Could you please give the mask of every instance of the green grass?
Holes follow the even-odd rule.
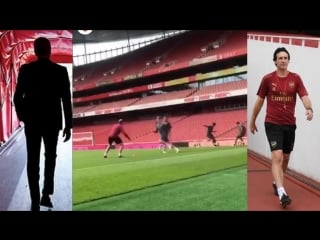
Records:
[[[246,166],[242,166],[205,175],[158,186],[144,189],[99,200],[81,204],[74,206],[74,210],[95,211],[130,211],[134,210],[145,211],[168,211],[172,210],[177,211],[211,211],[218,210],[220,211],[247,210],[247,200],[246,175]]]
[[[247,153],[246,148],[221,147],[217,148],[188,148],[182,149],[180,153],[170,152],[163,154],[156,149],[152,150],[124,150],[124,158],[118,159],[116,150],[111,150],[108,159],[103,159],[103,151],[75,151],[73,154],[73,199],[74,209],[92,209],[88,206],[82,204],[85,203],[120,195],[126,199],[123,194],[132,192],[144,189],[145,191],[149,188],[179,181],[197,176],[199,176],[238,166],[242,166],[247,164]],[[145,208],[133,204],[131,208],[122,200],[121,204],[113,207],[107,202],[108,207],[100,206],[96,209],[140,209],[146,210],[151,209],[158,209],[153,206],[144,204]],[[222,207],[217,203],[218,208],[214,206],[196,207],[190,202],[189,206],[184,203],[183,206],[188,209],[218,209]],[[246,185],[246,172],[232,181],[238,184],[242,181],[244,186]],[[203,192],[208,193],[214,189],[207,184],[203,184],[204,188]],[[157,208],[164,209],[169,209],[164,202]],[[240,198],[246,199],[246,189]],[[182,209],[184,208],[172,205],[174,209]],[[229,208],[222,208],[224,209],[235,208],[229,205]],[[242,210],[246,203],[238,210]],[[198,192],[195,196],[200,196]],[[207,197],[203,196],[203,201]],[[210,198],[213,196],[206,196]]]

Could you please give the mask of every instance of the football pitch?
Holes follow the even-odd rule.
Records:
[[[194,211],[223,210],[228,211],[241,210],[247,210],[247,147],[220,147],[214,148],[208,147],[206,148],[181,148],[178,154],[173,149],[164,154],[157,149],[145,150],[124,150],[122,159],[117,157],[117,151],[111,150],[107,158],[103,158],[103,150],[97,151],[73,151],[73,210],[90,211],[172,211]]]

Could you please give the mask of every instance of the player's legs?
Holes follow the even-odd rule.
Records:
[[[283,156],[283,132],[280,126],[274,125],[276,124],[265,123],[265,129],[271,152],[272,168],[272,174],[277,187],[283,187],[283,172],[282,168]]]
[[[123,142],[122,144],[121,142],[119,145],[118,157],[122,157],[122,154],[121,156],[124,146]]]
[[[163,151],[166,147],[165,143],[160,139],[159,142],[159,150]]]
[[[240,135],[238,139],[240,140],[240,145],[244,146],[245,144],[244,140],[243,139],[243,135]]]
[[[290,154],[293,149],[295,140],[295,135],[296,125],[291,125],[293,126],[286,126],[285,129],[284,134],[283,153],[284,153],[283,160],[283,166],[282,164],[283,172],[285,173],[287,169],[290,158]]]
[[[113,143],[114,139],[113,137],[108,137],[108,145],[107,143],[106,148],[104,152],[104,158],[107,158],[108,152],[110,151],[112,143]]]
[[[117,145],[119,145],[118,154],[119,159],[121,156],[122,158],[122,153],[124,146],[122,139],[119,137],[115,137],[114,140]]]
[[[212,135],[211,138],[212,138],[212,142],[213,146],[218,146],[217,143],[216,139],[214,135]]]
[[[291,199],[289,199],[284,187],[284,179],[283,164],[284,156],[283,151],[284,135],[284,131],[283,127],[273,124],[269,123],[265,123],[265,128],[271,152],[272,152],[271,157],[272,155],[272,173],[274,181],[277,187],[277,190],[280,201],[280,204],[284,207],[290,204],[291,203]]]
[[[31,201],[31,210],[34,211],[39,211],[40,209],[39,202],[40,204],[40,188],[39,184],[40,174],[40,165],[39,167],[40,161],[41,139],[41,132],[36,128],[31,127],[27,125],[25,125],[25,131],[27,150],[27,174],[29,186]]]
[[[234,146],[237,146],[238,138],[239,140],[239,134],[238,137],[237,135],[234,143]]]
[[[166,149],[170,148],[168,137],[169,136],[163,135],[161,137],[161,142],[162,144],[161,149],[162,153],[166,153]]]
[[[207,141],[211,141],[212,143],[213,139],[213,135],[211,133],[207,133],[207,137],[206,135]]]
[[[282,166],[283,160],[283,152],[280,148],[279,150],[276,150],[272,151],[272,172],[273,178],[275,182],[278,189],[280,188],[284,188],[284,175]],[[280,194],[278,193],[280,197],[283,193],[282,191]]]
[[[107,144],[106,148],[104,152],[104,158],[107,158],[107,155],[111,147],[111,144]]]
[[[163,142],[161,142],[160,148],[161,152],[166,153],[165,151],[166,149],[166,144]]]
[[[180,148],[178,148],[173,144],[170,142],[168,142],[168,144],[170,147],[171,150],[173,147],[177,154],[180,150],[178,149]]]
[[[45,160],[44,177],[44,181],[42,193],[43,194],[41,199],[40,204],[41,205],[52,208],[53,206],[49,195],[52,195],[54,192],[54,176],[56,163],[57,151],[57,145],[58,141],[59,131],[54,129],[55,130],[45,130],[43,134],[43,139],[45,150]]]

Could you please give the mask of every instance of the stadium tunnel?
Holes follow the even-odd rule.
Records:
[[[68,30],[0,30],[0,99],[1,103],[0,122],[0,139],[1,143],[0,150],[0,173],[1,177],[0,186],[0,210],[9,210],[11,202],[20,185],[27,190],[19,192],[15,205],[23,207],[19,209],[13,207],[13,210],[29,210],[29,203],[25,200],[29,198],[29,190],[27,187],[27,180],[24,169],[25,169],[26,157],[25,136],[16,114],[13,102],[13,98],[18,76],[19,68],[24,64],[35,60],[36,58],[33,49],[33,43],[36,38],[41,37],[45,37],[49,39],[51,43],[51,61],[61,64],[72,64],[72,31]],[[67,145],[63,146],[63,149],[59,149],[58,143],[58,151],[62,151],[67,160],[71,162],[71,150],[68,154]],[[41,159],[44,153],[41,150]],[[70,172],[68,179],[72,177]],[[56,173],[61,170],[56,169]],[[57,163],[60,161],[57,158]],[[21,203],[22,200],[26,203]]]
[[[0,129],[0,141],[6,141],[19,125],[12,102],[14,91],[16,84],[18,72],[20,66],[31,61],[35,60],[35,55],[33,51],[33,42],[37,37],[44,36],[50,39],[52,49],[51,60],[58,63],[72,63],[72,32],[64,30],[33,31],[29,30],[8,30],[6,31],[0,30],[0,64],[1,68],[0,83],[1,106]]]

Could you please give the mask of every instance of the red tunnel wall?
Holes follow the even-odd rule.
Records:
[[[45,37],[50,40],[52,49],[51,54],[51,60],[57,63],[72,63],[72,30],[0,30],[0,141],[6,141],[17,128],[20,125],[16,115],[13,101],[13,97],[17,80],[17,77],[20,66],[28,62],[35,60],[36,58],[33,51],[33,43],[36,38],[41,37]]]

